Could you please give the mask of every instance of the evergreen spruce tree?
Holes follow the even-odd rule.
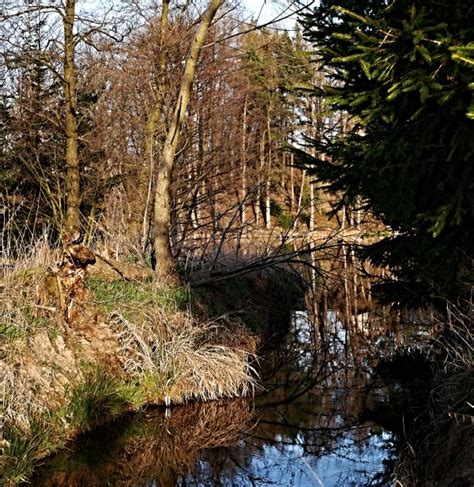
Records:
[[[390,267],[396,279],[384,288],[390,300],[412,302],[424,297],[459,298],[472,284],[472,264],[474,256],[474,111],[473,107],[474,27],[474,6],[461,0],[422,0],[417,2],[406,0],[337,1],[322,0],[319,6],[306,13],[301,20],[306,38],[315,46],[316,54],[333,83],[318,94],[329,98],[334,109],[350,113],[350,132],[320,143],[318,149],[329,156],[324,161],[305,158],[304,163],[311,163],[316,177],[325,182],[330,190],[341,195],[340,206],[360,201],[392,230],[390,236],[362,250],[363,255],[378,265]]]

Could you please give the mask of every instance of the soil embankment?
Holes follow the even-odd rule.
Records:
[[[99,262],[84,277],[83,284],[71,278],[74,295],[44,289],[51,281],[44,265],[16,269],[4,276],[4,287],[0,297],[5,313],[0,344],[3,394],[1,407],[3,448],[0,459],[3,467],[2,482],[13,484],[29,478],[36,462],[60,448],[71,438],[127,412],[136,410],[147,404],[178,404],[191,400],[211,400],[248,395],[257,384],[253,361],[261,337],[282,328],[296,295],[296,289],[283,289],[289,282],[267,273],[241,279],[239,283],[230,281],[225,285],[205,287],[193,293],[186,287],[155,282],[149,270],[124,264]]]

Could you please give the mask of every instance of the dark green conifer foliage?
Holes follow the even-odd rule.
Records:
[[[334,84],[316,95],[328,97],[334,109],[348,112],[351,116],[350,133],[319,142],[319,151],[328,154],[327,162],[303,159],[311,164],[318,179],[327,183],[329,190],[342,193],[341,205],[354,203],[358,198],[393,230],[393,235],[364,249],[363,253],[376,264],[390,267],[398,281],[389,285],[392,292],[390,299],[408,301],[427,296],[458,297],[472,280],[472,264],[474,256],[474,131],[473,84],[474,52],[474,8],[471,3],[460,0],[383,1],[323,0],[319,6],[306,13],[301,20],[306,38],[314,45],[316,53]]]

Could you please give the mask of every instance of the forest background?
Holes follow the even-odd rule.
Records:
[[[2,254],[6,259],[22,245],[44,238],[56,242],[79,231],[106,253],[152,265],[158,274],[170,277],[176,269],[216,271],[217,267],[241,266],[253,256],[291,249],[326,248],[328,235],[351,224],[362,235],[382,241],[363,250],[363,256],[377,266],[390,269],[402,284],[389,299],[419,302],[426,296],[459,297],[470,265],[472,216],[469,134],[472,128],[466,112],[470,97],[469,14],[460,4],[446,24],[430,2],[410,13],[409,1],[386,13],[381,7],[325,2],[317,8],[296,1],[279,7],[284,23],[258,28],[237,3],[210,2],[206,12],[212,14],[204,27],[206,5],[134,2],[19,3],[4,1],[2,33],[1,114]],[[416,135],[430,115],[433,140],[444,138],[444,149],[438,150],[431,140]],[[411,19],[395,41],[384,46],[384,26],[397,29],[404,18]],[[372,39],[348,40],[353,29],[375,33]],[[397,58],[409,60],[408,66],[389,72],[385,68]],[[306,36],[299,27],[291,34],[286,30],[299,12]],[[441,105],[454,122],[443,128],[445,117],[434,111]],[[457,169],[439,169],[445,159],[459,161]],[[190,48],[198,35],[197,24],[203,30],[194,54]],[[358,144],[370,142],[373,153],[359,151]],[[392,140],[380,128],[370,133],[381,122],[392,135]],[[459,45],[454,48],[450,39],[459,31]],[[265,2],[254,12],[261,18]],[[290,147],[301,149],[296,160]],[[402,265],[409,257],[416,265]]]
[[[314,137],[317,130],[338,125],[342,116],[325,114],[321,100],[305,96],[312,83],[321,84],[324,77],[316,72],[300,31],[293,36],[277,29],[256,29],[255,23],[245,21],[235,5],[225,5],[210,29],[197,68],[173,163],[168,201],[156,201],[163,159],[163,151],[180,94],[183,64],[195,31],[199,10],[192,4],[180,7],[129,2],[126,6],[109,5],[102,13],[79,10],[72,25],[63,7],[38,2],[24,6],[7,3],[4,8],[2,84],[2,245],[5,256],[22,244],[47,236],[56,242],[65,228],[71,233],[80,229],[88,241],[102,242],[104,251],[150,263],[154,240],[160,231],[170,242],[171,259],[195,267],[205,260],[215,268],[227,244],[238,250],[255,228],[268,230],[258,240],[263,242],[274,237],[270,230],[277,225],[279,238],[303,222],[307,229],[314,230],[315,212],[315,186],[304,170],[294,168],[292,155],[285,149],[303,134]],[[175,266],[162,258],[156,270],[170,275]],[[168,217],[158,223],[155,218],[163,206]],[[71,13],[75,2],[67,2]]]
[[[254,336],[236,334],[249,345],[236,355],[215,356],[212,346],[198,367],[187,367],[214,330],[200,327],[180,307],[190,297],[175,283],[210,284],[271,267],[293,269],[315,293],[320,318],[335,301],[343,304],[346,321],[356,328],[358,313],[380,300],[399,307],[433,304],[446,320],[447,354],[454,358],[455,380],[443,397],[463,406],[455,410],[469,416],[465,393],[472,368],[473,156],[472,72],[473,62],[473,8],[459,1],[387,2],[323,1],[309,5],[294,1],[283,7],[283,17],[299,14],[300,24],[292,33],[272,22],[266,25],[248,18],[237,2],[112,1],[94,4],[77,1],[1,1],[0,132],[0,259],[7,284],[0,286],[0,296],[6,319],[2,325],[3,390],[7,392],[1,403],[12,445],[29,445],[30,438],[43,438],[55,413],[53,443],[39,446],[43,454],[60,447],[66,437],[93,426],[102,412],[83,406],[91,389],[124,399],[111,415],[151,402],[236,396],[254,384],[248,358],[257,350]],[[167,387],[178,353],[163,339],[168,333],[188,346],[183,368],[196,373]],[[114,273],[115,282],[87,277],[84,268],[97,259]],[[14,460],[7,478],[24,479],[33,469]],[[122,338],[145,333],[138,351]],[[223,372],[227,389],[214,380],[213,371]],[[103,375],[92,376],[86,362],[94,364]],[[233,356],[235,369],[220,366]],[[41,427],[36,437],[32,425],[40,418]],[[160,355],[148,344],[161,343]],[[128,370],[131,354],[136,368]],[[229,301],[239,294],[238,283]]]

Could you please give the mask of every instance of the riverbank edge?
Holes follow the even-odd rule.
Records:
[[[473,329],[474,307],[470,299],[459,304],[446,303],[446,309],[435,318],[431,325],[436,328],[428,350],[423,351],[415,349],[405,351],[380,364],[376,372],[386,380],[395,405],[394,411],[383,410],[384,420],[396,415],[400,440],[398,457],[393,474],[394,485],[459,486],[470,485],[474,476],[474,420],[473,411],[474,371],[473,353],[474,338]],[[404,382],[405,390],[400,389],[400,381]]]
[[[2,335],[11,334],[1,342],[3,365],[8,360],[6,348],[14,349],[18,360],[14,365],[17,378],[27,366],[34,369],[34,374],[54,375],[54,369],[67,368],[67,378],[49,390],[30,392],[25,402],[36,400],[38,404],[31,404],[32,414],[12,424],[11,418],[3,418],[0,459],[2,485],[15,485],[30,478],[37,464],[60,449],[77,436],[128,413],[153,405],[177,405],[196,400],[202,401],[248,395],[256,385],[254,362],[259,345],[266,343],[285,331],[291,310],[301,296],[301,289],[294,278],[277,271],[260,272],[215,285],[210,284],[195,291],[176,285],[157,285],[147,272],[133,283],[94,272],[87,282],[87,291],[91,297],[90,304],[84,307],[82,317],[74,327],[64,327],[47,309],[35,308],[34,295],[46,269],[24,269],[15,276],[10,276],[8,299],[15,301],[15,292],[20,292],[24,309],[35,310],[34,327],[17,336],[11,326],[3,326]],[[160,381],[148,372],[132,374],[124,369],[124,357],[117,353],[118,344],[117,334],[124,333],[124,321],[130,326],[130,316],[124,316],[124,310],[108,306],[118,295],[122,294],[138,292],[133,301],[144,313],[156,314],[152,319],[164,325],[165,332],[174,333],[181,325],[194,327],[197,334],[189,339],[208,343],[206,350],[210,353],[223,354],[223,360],[219,367],[219,357],[214,355],[213,369],[222,373],[226,367],[237,367],[239,379],[213,383],[201,394],[180,370],[181,383],[170,377]],[[150,304],[150,295],[159,291],[160,300]],[[2,410],[7,407],[5,383]],[[156,336],[149,343],[150,348],[157,347]],[[227,375],[234,375],[234,369]]]
[[[401,447],[394,474],[396,480],[400,485],[455,486],[469,485],[474,477],[474,426],[471,401],[474,388],[474,369],[472,364],[454,370],[450,368],[446,370],[445,362],[432,360],[431,365],[434,371],[433,382],[426,396],[423,410],[404,430],[404,442]]]

